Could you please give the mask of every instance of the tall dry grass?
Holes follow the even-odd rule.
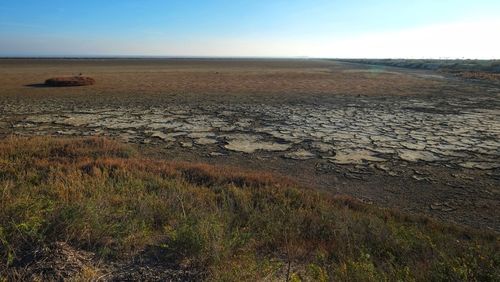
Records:
[[[379,281],[383,280],[418,281],[440,280],[467,281],[499,281],[499,235],[469,230],[437,222],[424,217],[410,215],[366,205],[347,197],[336,197],[323,192],[298,188],[292,181],[261,172],[242,172],[232,168],[145,159],[131,148],[106,139],[7,138],[0,143],[0,276],[11,277],[36,259],[32,253],[40,247],[63,241],[75,248],[95,253],[104,262],[147,258],[170,267],[199,270],[206,280],[225,281],[288,280],[321,281]]]

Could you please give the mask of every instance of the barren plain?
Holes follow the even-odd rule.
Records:
[[[0,136],[104,136],[133,144],[152,157],[172,160],[202,162],[255,170],[263,170],[287,176],[309,187],[353,196],[366,202],[415,213],[422,213],[443,220],[483,229],[500,230],[500,86],[499,82],[467,80],[433,72],[347,63],[324,60],[123,59],[0,59]],[[48,77],[77,75],[81,73],[96,79],[96,85],[70,88],[49,88],[41,85]]]

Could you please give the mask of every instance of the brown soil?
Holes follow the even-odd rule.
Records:
[[[396,72],[370,69],[364,66],[317,60],[0,60],[0,96],[26,96],[44,99],[56,97],[70,97],[74,99],[128,99],[133,96],[134,100],[174,98],[173,103],[212,101],[217,103],[251,101],[280,102],[301,99],[308,101],[315,98],[335,95],[374,96],[405,96],[429,94],[440,90],[449,83],[436,78],[432,79],[414,74],[426,74],[420,71]],[[49,77],[64,76],[69,73],[84,73],[99,82],[89,92],[87,88],[76,87],[69,89],[34,88],[29,86],[35,85]]]

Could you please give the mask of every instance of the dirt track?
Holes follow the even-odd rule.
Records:
[[[460,80],[429,72],[357,65],[327,61],[297,60],[68,60],[0,60],[0,134],[86,136],[109,136],[136,144],[152,155],[181,160],[198,161],[274,171],[294,177],[302,184],[347,194],[388,207],[394,207],[476,227],[500,230],[500,86],[490,83]],[[48,88],[38,85],[48,77],[74,75],[80,73],[93,77],[98,82],[94,86],[74,88]]]

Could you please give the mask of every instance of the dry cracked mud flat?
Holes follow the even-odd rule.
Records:
[[[331,95],[324,99],[276,102],[235,100],[225,103],[214,101],[177,103],[172,98],[167,101],[153,98],[141,103],[120,102],[108,103],[89,102],[81,103],[65,99],[17,99],[11,96],[5,97],[0,105],[0,135],[108,136],[128,142],[170,159],[199,161],[275,171],[295,178],[305,185],[353,195],[365,201],[415,212],[425,213],[435,217],[476,227],[500,230],[499,206],[500,202],[500,92],[499,86],[478,82],[447,82],[447,95],[406,96],[392,95],[365,96],[353,95]],[[464,93],[461,86],[470,83],[477,83],[482,93]],[[452,80],[432,73],[404,74],[409,76],[416,75],[431,80]],[[403,71],[391,68],[387,73]]]

